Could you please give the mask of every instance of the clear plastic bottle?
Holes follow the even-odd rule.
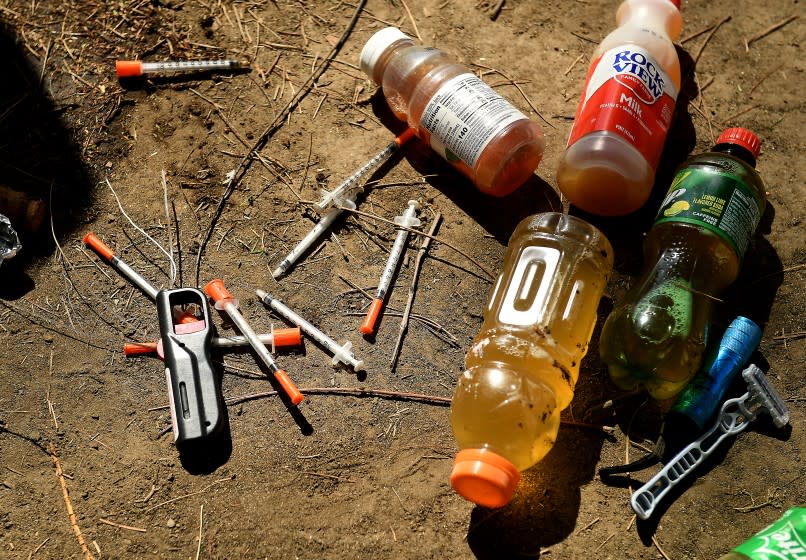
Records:
[[[678,0],[626,0],[619,7],[616,18],[619,27],[610,33],[596,49],[566,148],[557,173],[557,185],[572,204],[590,213],[608,216],[624,215],[639,209],[649,197],[665,139],[674,111],[674,106],[680,86],[680,63],[672,41],[679,36],[682,24]]]
[[[516,228],[509,242],[502,269],[485,309],[483,325],[466,357],[466,370],[460,377],[452,403],[451,416],[454,435],[460,449],[451,476],[452,487],[466,499],[485,507],[500,507],[509,502],[519,480],[519,472],[537,463],[552,447],[558,431],[561,411],[569,405],[579,373],[580,362],[586,354],[597,316],[597,308],[612,268],[613,257],[610,243],[599,230],[579,218],[559,213],[543,213],[526,218]]]
[[[770,559],[789,560],[801,560],[806,559],[806,505],[801,505],[788,510],[776,521],[719,559],[720,560],[766,560]]]
[[[600,356],[608,365],[611,378],[620,388],[632,389],[643,385],[654,399],[662,400],[676,395],[696,373],[702,360],[713,303],[723,290],[736,279],[744,253],[765,208],[765,189],[761,178],[755,170],[755,162],[760,150],[760,141],[751,131],[740,128],[724,130],[711,151],[691,158],[679,169],[644,244],[644,271],[637,283],[614,308],[604,324],[600,341]]]
[[[360,56],[361,68],[375,83],[381,85],[390,108],[399,119],[407,121],[422,141],[430,144],[435,151],[470,179],[482,192],[498,196],[507,195],[523,184],[535,171],[543,154],[545,143],[541,128],[463,66],[455,63],[441,50],[416,45],[415,41],[396,28],[390,27],[378,31],[368,40]]]

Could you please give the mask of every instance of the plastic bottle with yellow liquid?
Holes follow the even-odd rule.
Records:
[[[745,252],[764,211],[766,202],[764,183],[754,167],[760,150],[760,141],[754,133],[742,128],[731,128],[723,132],[710,152],[692,157],[679,169],[644,244],[644,272],[634,287],[618,302],[604,324],[600,341],[600,356],[608,365],[610,377],[622,389],[646,388],[652,397],[661,400],[675,396],[697,372],[702,361],[713,304],[724,289],[736,279]]]
[[[477,504],[488,507],[500,507],[509,502],[520,478],[520,472],[537,463],[551,448],[556,438],[560,422],[560,412],[570,404],[579,372],[580,362],[586,354],[597,316],[597,308],[612,268],[613,256],[610,243],[599,230],[579,218],[559,213],[543,213],[526,218],[515,228],[506,251],[502,268],[485,309],[482,327],[466,357],[466,371],[461,375],[452,401],[451,418],[454,435],[460,449],[451,476],[451,484],[460,495]]]
[[[377,31],[368,41],[360,54],[360,67],[375,83],[380,85],[390,108],[397,118],[407,122],[419,138],[466,176],[484,193],[499,196],[507,195],[523,184],[535,171],[543,155],[545,140],[539,126],[466,68],[454,62],[448,54],[436,48],[419,46],[413,39],[393,26]]]

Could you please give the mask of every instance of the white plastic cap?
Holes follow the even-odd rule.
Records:
[[[374,66],[380,56],[390,45],[399,40],[409,37],[397,28],[393,27],[386,27],[375,33],[366,43],[360,55],[360,67],[368,76],[372,77],[374,70]]]

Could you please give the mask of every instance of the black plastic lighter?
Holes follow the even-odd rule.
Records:
[[[212,362],[210,352],[213,331],[209,308],[206,297],[200,290],[193,288],[179,288],[159,291],[156,298],[172,417],[174,438],[177,447],[198,442],[220,432],[224,424],[224,406],[221,389],[221,379]]]

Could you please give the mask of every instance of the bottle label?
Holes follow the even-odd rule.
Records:
[[[498,313],[498,322],[516,326],[529,326],[538,324],[544,319],[550,290],[556,280],[555,276],[561,256],[560,250],[552,247],[530,246],[522,250],[508,285]],[[494,295],[498,291],[499,285],[495,287]],[[495,295],[489,301],[494,302]]]
[[[449,80],[441,86],[425,108],[421,118],[421,124],[431,134],[431,147],[449,162],[462,161],[473,169],[481,153],[490,141],[507,126],[516,121],[528,118],[476,76],[470,73],[463,73]]]
[[[698,225],[715,233],[728,242],[741,260],[744,256],[749,242],[760,220],[762,212],[761,205],[751,188],[740,178],[731,174],[708,169],[690,168],[678,171],[656,217],[655,224],[670,222],[683,222]]]
[[[678,93],[677,87],[648,51],[634,44],[626,44],[608,50],[591,65],[567,146],[591,132],[606,131],[619,135],[635,147],[644,157],[654,170],[657,166],[667,132],[671,122]]]
[[[745,555],[751,560],[806,560],[806,508],[791,508],[778,520],[734,549],[734,551]]]

